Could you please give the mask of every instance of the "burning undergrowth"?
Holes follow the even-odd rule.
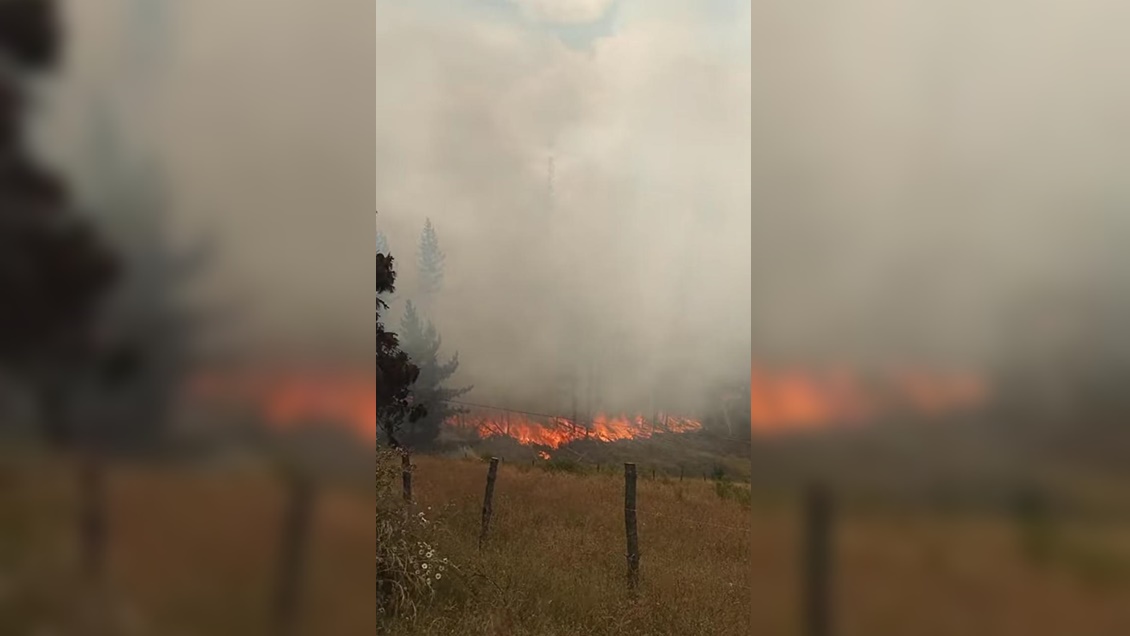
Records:
[[[295,371],[289,372],[278,371],[269,373],[214,374],[199,376],[188,389],[193,398],[214,404],[232,403],[253,406],[268,427],[279,432],[294,432],[311,426],[336,428],[367,444],[374,443],[376,430],[375,378],[370,374],[335,371]]]
[[[756,438],[770,438],[841,429],[868,428],[876,424],[893,421],[949,421],[980,409],[989,397],[985,380],[972,373],[899,369],[867,374],[831,367],[819,371],[764,368],[754,364],[749,383],[749,412],[745,412],[743,390],[728,391],[725,398],[697,411],[703,415],[603,413],[565,417],[476,405],[442,421],[446,438],[465,443],[506,442],[530,449],[530,455],[547,459],[559,449],[606,444],[688,442],[690,438],[710,438],[720,443],[748,445],[746,430]],[[371,374],[302,370],[293,372],[225,374],[200,377],[193,387],[193,393],[208,400],[225,399],[254,404],[269,428],[284,433],[314,422],[330,423],[367,444],[375,440],[375,396]]]
[[[832,368],[819,371],[765,371],[755,367],[751,374],[750,393],[750,419],[753,432],[765,436],[834,428],[862,426],[893,419],[945,418],[973,411],[983,406],[987,399],[988,389],[983,379],[972,373],[901,369],[867,375],[842,368]]]
[[[587,421],[562,417],[544,416],[513,412],[490,412],[480,411],[461,414],[447,419],[446,426],[456,434],[476,440],[496,438],[510,438],[525,446],[555,450],[574,443],[588,441],[608,443],[631,440],[650,439],[660,436],[685,434],[702,430],[703,424],[696,419],[659,414],[650,418],[642,415],[611,415],[599,414]],[[538,455],[547,460],[550,454],[541,449]]]

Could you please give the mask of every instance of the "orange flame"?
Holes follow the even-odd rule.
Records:
[[[903,412],[934,416],[974,409],[985,402],[989,391],[983,381],[970,374],[947,374],[917,370],[898,370],[865,383],[861,375],[836,367],[818,373],[794,371],[769,372],[755,367],[751,375],[750,414],[752,432],[764,435],[846,426],[859,426],[887,414]],[[269,425],[288,430],[306,423],[335,423],[355,433],[361,439],[375,444],[376,430],[375,378],[372,373],[297,371],[200,376],[189,389],[195,397],[244,401],[258,406]],[[598,414],[584,427],[564,418],[534,418],[511,413],[491,415],[481,414],[454,415],[445,423],[453,429],[471,433],[481,438],[510,436],[523,445],[556,448],[585,439],[607,442],[650,438],[658,434],[678,434],[702,430],[702,423],[693,419],[662,415],[655,417]]]
[[[751,425],[755,433],[767,434],[816,429],[831,426],[859,425],[890,412],[905,410],[924,415],[938,415],[976,408],[985,401],[987,390],[982,381],[968,374],[947,374],[902,370],[889,374],[878,387],[865,385],[859,376],[840,368],[823,373],[787,372],[772,374],[754,368],[751,378]]]
[[[257,405],[268,424],[281,429],[292,429],[301,425],[312,423],[340,425],[353,432],[362,440],[369,440],[375,444],[376,424],[375,376],[371,374],[330,372],[276,372],[264,374],[246,374],[231,376],[201,376],[192,385],[189,392],[195,397],[214,400],[238,400]]]
[[[513,413],[496,415],[461,415],[448,418],[446,423],[452,428],[472,433],[481,438],[502,437],[512,437],[522,445],[547,447],[555,449],[573,442],[589,439],[604,442],[637,439],[647,439],[659,434],[677,434],[701,430],[702,424],[694,419],[660,415],[655,423],[640,415],[631,417],[600,414],[594,417],[588,427],[576,425],[568,419],[549,417],[539,421],[526,416]]]

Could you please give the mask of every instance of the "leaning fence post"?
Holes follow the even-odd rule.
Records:
[[[479,539],[479,548],[482,549],[488,533],[489,525],[492,513],[492,502],[494,489],[499,461],[498,457],[491,457],[489,466],[482,510],[481,531]]]
[[[1054,535],[1048,500],[1043,492],[1034,486],[1028,486],[1018,492],[1013,502],[1013,513],[1019,529],[1021,545],[1027,557],[1039,562],[1047,558],[1050,553]]]
[[[832,636],[832,549],[834,517],[833,501],[828,491],[821,485],[811,485],[806,489],[804,507],[804,541],[803,546],[804,580],[803,584],[804,622],[806,626],[806,636]]]
[[[106,542],[105,497],[105,478],[103,466],[96,452],[88,449],[82,456],[79,476],[82,495],[82,510],[80,524],[84,573],[92,584],[97,586],[100,582],[104,571]]]
[[[403,496],[404,501],[408,503],[412,503],[412,479],[410,453],[405,449],[401,454],[402,472]]]
[[[637,511],[636,479],[637,475],[635,463],[624,463],[625,489],[625,523],[627,547],[628,585],[629,590],[632,594],[637,590],[639,582],[639,562],[640,558],[638,546]]]
[[[280,545],[278,577],[274,609],[276,634],[282,636],[293,634],[297,626],[298,608],[305,556],[309,541],[314,503],[314,487],[309,477],[299,469],[287,474],[287,488],[289,492],[289,507],[283,521]]]

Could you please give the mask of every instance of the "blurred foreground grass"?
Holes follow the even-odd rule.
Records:
[[[490,540],[481,554],[477,544],[487,465],[477,460],[417,457],[414,490],[418,503],[439,526],[437,549],[461,570],[414,619],[391,623],[398,636],[451,635],[731,635],[800,636],[800,513],[793,494],[750,491],[740,484],[721,486],[698,479],[639,479],[641,592],[632,602],[625,591],[625,547],[623,479],[619,472],[579,473],[503,464],[498,475]],[[1130,633],[1130,523],[1116,518],[1100,522],[1059,520],[1048,528],[1031,528],[1005,510],[962,511],[850,505],[843,508],[837,523],[834,568],[836,634],[847,636],[1125,636]]]
[[[108,583],[104,602],[80,593],[76,530],[78,515],[76,473],[72,461],[35,455],[0,459],[0,634],[68,634],[85,603],[106,604],[114,616],[115,634],[267,635],[276,574],[279,536],[286,500],[280,479],[264,467],[209,469],[117,462],[108,466]],[[375,591],[372,562],[366,557],[375,538],[370,484],[366,481],[356,484],[327,486],[320,492],[302,592],[302,630],[296,633],[358,636],[374,634],[373,595]]]

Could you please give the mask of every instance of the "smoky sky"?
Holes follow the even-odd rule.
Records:
[[[199,280],[199,297],[238,304],[239,320],[224,325],[251,347],[312,350],[331,345],[367,360],[373,345],[371,289],[374,281],[371,262],[374,157],[371,144],[374,64],[371,52],[374,9],[367,3],[314,3],[286,0],[172,2],[168,0],[84,0],[64,3],[67,30],[66,59],[60,73],[44,80],[39,121],[44,153],[77,183],[96,160],[87,147],[95,104],[108,107],[121,124],[123,141],[135,159],[154,162],[168,184],[173,239],[184,244],[203,234],[217,238],[221,252]]]
[[[606,401],[694,393],[721,379],[740,382],[748,367],[750,332],[750,84],[748,22],[703,2],[501,2],[493,11],[458,2],[378,2],[377,226],[387,234],[399,268],[401,301],[414,297],[416,243],[425,218],[433,220],[446,256],[446,286],[429,312],[443,336],[444,351],[460,353],[460,379],[475,384],[477,400],[522,400],[551,392],[559,370],[574,364],[590,369]],[[571,37],[560,38],[561,23],[569,23]],[[551,196],[549,178],[550,156],[555,162]],[[584,37],[585,20],[595,23],[589,37]]]
[[[70,35],[67,66],[44,94],[44,151],[73,175],[87,171],[91,103],[108,101],[126,126],[137,153],[157,159],[170,185],[174,235],[184,241],[211,231],[221,242],[222,254],[201,282],[202,296],[236,296],[248,309],[234,327],[248,340],[310,348],[329,342],[369,350],[371,215],[374,207],[400,267],[400,306],[413,295],[415,244],[425,218],[433,219],[448,261],[445,289],[428,313],[442,332],[445,353],[460,353],[459,382],[476,384],[476,400],[522,400],[551,390],[561,368],[585,364],[611,399],[700,394],[720,380],[741,382],[748,365],[751,317],[750,194],[751,81],[749,9],[740,2],[442,1],[313,4],[296,1],[164,3],[168,13],[138,16],[135,0],[95,0],[67,4]],[[557,164],[552,203],[547,174],[550,154]]]
[[[463,377],[487,394],[541,387],[564,357],[593,358],[626,388],[688,386],[740,367],[751,346],[765,360],[906,357],[977,363],[991,356],[1021,306],[1042,295],[1087,286],[1125,288],[1127,103],[1130,98],[1121,25],[1130,9],[1117,2],[885,1],[814,5],[725,1],[439,0],[324,3],[273,1],[169,3],[164,50],[150,41],[148,77],[124,60],[131,1],[66,2],[71,38],[65,70],[44,97],[44,148],[58,163],[75,172],[91,96],[110,93],[143,148],[160,158],[172,184],[178,237],[213,230],[225,247],[204,288],[233,289],[253,306],[244,331],[250,336],[319,343],[328,334],[368,345],[370,216],[374,206],[400,266],[402,297],[411,297],[416,238],[425,217],[434,220],[447,256],[447,286],[432,312],[447,351],[460,351]],[[546,203],[548,155],[556,157],[555,200]]]
[[[758,348],[782,356],[916,358],[972,365],[993,357],[1003,336],[1026,318],[1017,308],[1089,285],[1124,291],[1128,190],[1125,173],[1128,133],[1125,111],[1130,85],[1120,66],[1128,51],[1116,26],[1126,20],[1127,6],[1114,2],[915,1],[872,1],[835,4],[753,3],[753,197],[754,329]]]

